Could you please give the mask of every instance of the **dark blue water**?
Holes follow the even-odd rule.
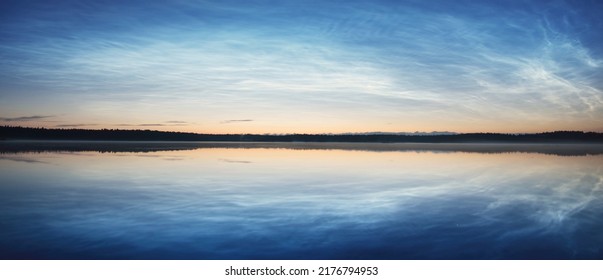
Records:
[[[15,152],[0,154],[0,259],[603,259],[603,155],[564,156],[535,153],[493,153],[441,151],[300,150],[269,148],[204,148],[176,151],[99,153],[94,151],[25,153]]]

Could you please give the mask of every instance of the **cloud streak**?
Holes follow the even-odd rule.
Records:
[[[1,117],[0,119],[1,121],[14,122],[20,122],[35,121],[50,118],[55,117],[53,116],[46,116],[38,115],[34,115],[32,116],[25,116],[9,118],[5,117]]]
[[[93,126],[97,126],[100,124],[60,124],[55,126],[55,127],[60,128],[73,128],[82,127]]]
[[[147,127],[151,127],[156,126],[154,127],[173,126],[186,126],[190,124],[188,122],[180,121],[167,121],[163,123],[141,123],[137,124],[125,123],[116,124],[116,126],[132,126]]]
[[[244,122],[251,122],[255,120],[247,119],[234,119],[232,120],[227,120],[220,122],[223,124],[237,123]]]

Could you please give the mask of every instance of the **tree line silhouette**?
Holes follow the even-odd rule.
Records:
[[[373,134],[292,134],[280,135],[258,134],[204,134],[180,132],[172,132],[152,130],[93,129],[61,129],[38,128],[15,126],[0,126],[0,139],[5,140],[17,139],[24,140],[62,140],[115,141],[207,141],[256,142],[369,142],[396,143],[396,142],[429,143],[502,142],[531,143],[603,143],[603,133],[575,131],[561,131],[525,134],[481,133],[473,133],[433,135]]]

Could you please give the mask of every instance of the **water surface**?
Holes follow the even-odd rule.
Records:
[[[37,142],[0,145],[0,258],[5,259],[603,259],[603,148],[597,145],[386,144],[220,143],[151,143]]]

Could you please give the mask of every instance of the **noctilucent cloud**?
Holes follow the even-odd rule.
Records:
[[[2,1],[0,5],[0,124],[70,128],[133,128],[218,133],[301,133],[391,131],[530,132],[557,130],[603,131],[603,1],[587,1],[321,1],[188,1],[177,1]]]

